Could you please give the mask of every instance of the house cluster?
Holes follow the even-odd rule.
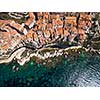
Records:
[[[79,44],[83,43],[86,37],[86,33],[89,33],[89,31],[92,25],[92,17],[90,13],[63,13],[39,12],[29,12],[28,15],[27,19],[24,23],[20,24],[13,20],[0,20],[0,53],[6,53],[10,50],[12,50],[22,41],[33,44],[35,48],[39,48],[46,44],[55,42],[61,40],[61,41],[70,42],[76,42]]]
[[[86,33],[89,33],[90,29],[92,25],[92,18],[90,14],[88,13],[70,13],[72,14],[66,13],[52,13],[44,12],[40,12],[33,14],[33,18],[31,13],[30,17],[27,22],[31,24],[27,24],[26,22],[25,26],[29,27],[29,30],[26,35],[28,38],[27,37],[28,41],[30,36],[30,41],[34,41],[34,42],[36,46],[37,47],[50,43],[54,42],[58,40],[60,40],[68,42],[72,42],[77,41],[80,45],[84,41],[86,37]]]

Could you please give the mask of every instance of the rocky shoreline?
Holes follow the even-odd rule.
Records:
[[[9,63],[10,62],[15,58],[20,59],[20,56],[23,51],[24,53],[25,48],[23,48],[25,47],[21,48],[16,51],[9,57],[5,59],[3,58],[4,59],[0,59],[0,64],[5,63]]]
[[[33,53],[32,52],[30,53],[24,50],[28,49],[24,47],[23,47],[19,49],[15,52],[8,58],[0,60],[0,64],[5,63],[9,63],[13,60],[16,60],[19,64],[23,66],[26,62],[29,62],[31,58],[36,57],[39,59],[43,60],[45,63],[45,59],[56,57],[61,56],[63,55],[67,57],[67,56],[71,54],[72,51],[74,51],[74,53],[78,51],[78,49],[81,49],[86,51],[87,52],[91,52],[89,51],[98,53],[99,56],[100,54],[100,50],[95,50],[92,48],[93,49],[89,48],[87,50],[87,48],[80,46],[73,46],[65,49],[53,48],[43,48],[39,50],[38,50]],[[69,53],[68,54],[68,50],[73,50]],[[24,54],[27,54],[25,56],[21,56]],[[80,54],[80,52],[77,53]],[[54,52],[51,52],[52,51]]]

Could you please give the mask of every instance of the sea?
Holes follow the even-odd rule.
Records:
[[[100,85],[100,55],[92,55],[84,53],[85,54],[81,53],[80,54],[78,57],[72,57],[68,58],[63,56],[59,57],[55,57],[54,59],[51,59],[51,63],[53,64],[46,63],[44,61],[44,64],[36,62],[36,61],[32,59],[24,65],[23,66],[19,65],[16,61],[13,61],[7,64],[0,64],[0,87],[99,87]],[[15,69],[12,68],[15,66]]]

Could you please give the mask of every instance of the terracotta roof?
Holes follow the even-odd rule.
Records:
[[[65,24],[69,24],[76,25],[76,19],[78,18],[74,17],[66,17]]]

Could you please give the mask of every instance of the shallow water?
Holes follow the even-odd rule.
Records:
[[[17,65],[19,64],[14,62],[14,61],[8,64],[1,64],[0,67],[0,86],[29,86],[40,87],[44,86],[55,87],[61,86],[59,87],[73,87],[78,86],[82,87],[87,86],[100,86],[100,56],[96,55],[83,55],[83,54],[78,57],[79,58],[74,58],[74,60],[62,57],[62,60],[58,63],[56,63],[55,65],[55,61],[51,63],[54,63],[53,65],[47,65],[51,67],[46,67],[46,65],[39,64],[32,60],[23,66]],[[12,70],[12,68],[15,65],[20,69],[17,71]],[[58,59],[57,57],[56,59]]]

